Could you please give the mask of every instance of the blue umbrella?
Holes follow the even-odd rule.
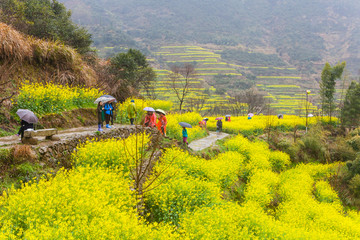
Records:
[[[179,125],[186,128],[192,128],[192,125],[188,123],[184,122],[180,122]]]

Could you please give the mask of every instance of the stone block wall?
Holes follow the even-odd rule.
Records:
[[[116,138],[116,139],[129,137],[131,134],[138,133],[146,131],[146,133],[151,133],[152,141],[161,138],[160,132],[155,128],[151,128],[123,126],[104,133],[98,134],[95,132],[90,134],[84,135],[76,135],[75,133],[73,138],[66,140],[61,140],[53,143],[52,145],[44,147],[33,147],[36,153],[38,154],[40,162],[48,164],[54,167],[60,164],[66,167],[70,167],[70,161],[71,154],[78,145],[87,141],[97,141],[105,139]]]

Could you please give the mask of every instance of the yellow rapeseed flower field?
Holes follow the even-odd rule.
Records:
[[[30,84],[25,82],[19,89],[19,94],[16,101],[17,108],[29,109],[40,115],[52,113],[58,113],[76,108],[81,108],[90,107],[94,108],[97,106],[92,102],[98,97],[104,93],[95,88],[90,88],[72,87],[47,83],[46,84],[34,83]]]

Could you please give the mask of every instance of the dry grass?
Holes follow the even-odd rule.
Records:
[[[28,161],[32,162],[36,160],[37,158],[36,154],[31,148],[29,145],[15,145],[13,155],[14,161],[19,163],[24,161]]]
[[[32,59],[33,55],[33,51],[32,47],[25,36],[21,33],[20,33],[9,26],[5,24],[0,22],[0,58],[9,59],[22,62],[23,61]]]
[[[9,79],[31,79],[36,81],[45,82],[51,81],[60,84],[90,86],[96,85],[97,79],[97,73],[83,61],[81,55],[74,49],[58,41],[46,41],[32,37],[28,37],[5,24],[0,23],[0,60],[3,59],[15,65],[14,69],[16,69],[10,73]]]

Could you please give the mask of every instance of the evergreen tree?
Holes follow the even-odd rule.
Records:
[[[152,68],[149,65],[144,54],[142,54],[139,50],[133,49],[129,49],[127,53],[120,53],[118,54],[110,60],[110,71],[115,77],[116,84],[118,87],[114,94],[118,99],[123,100],[125,92],[130,94],[130,91],[126,90],[130,88],[136,91],[138,91],[143,88],[146,92],[150,89],[155,82],[156,78],[156,75]]]
[[[356,83],[354,80],[349,87],[347,91],[345,99],[343,108],[341,110],[341,115],[342,125],[346,127],[356,127],[360,125],[360,83]]]
[[[346,65],[346,61],[338,64],[333,67],[331,67],[329,63],[326,63],[324,67],[321,75],[320,90],[320,95],[322,106],[322,111],[330,117],[330,121],[333,114],[335,107],[335,99],[334,97],[336,81],[337,79],[341,78],[343,72]]]

